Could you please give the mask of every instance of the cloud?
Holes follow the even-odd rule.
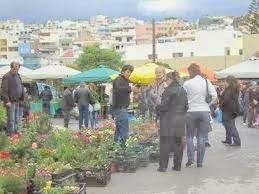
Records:
[[[247,1],[241,0],[140,0],[137,4],[137,9],[142,15],[151,16],[166,16],[171,15],[180,16],[193,15],[197,15],[212,14],[210,15],[219,14],[240,14],[241,10],[243,12],[248,3]]]
[[[138,3],[137,7],[139,11],[143,11],[149,14],[152,13],[166,13],[176,11],[178,12],[179,11],[187,10],[188,8],[188,4],[186,0],[185,1],[183,0],[142,0]]]

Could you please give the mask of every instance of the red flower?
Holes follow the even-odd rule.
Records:
[[[0,154],[0,158],[3,159],[8,159],[9,157],[9,153],[7,152],[1,151]]]

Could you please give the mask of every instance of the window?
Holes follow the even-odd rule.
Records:
[[[153,59],[153,55],[151,54],[149,54],[148,57],[148,59],[151,59],[149,60]],[[156,60],[157,58],[157,53],[155,56]]]
[[[243,49],[239,49],[239,55],[243,55]]]
[[[133,40],[133,37],[127,37],[127,42],[129,42]]]
[[[7,48],[1,48],[1,50],[2,52],[6,52],[7,50]]]
[[[10,47],[7,49],[11,52],[13,52],[18,51],[18,47]]]
[[[179,57],[183,57],[183,53],[172,53],[172,57],[174,58]]]
[[[192,58],[194,56],[194,52],[191,52],[190,55]]]
[[[122,38],[120,37],[116,37],[115,40],[121,42],[122,42]]]

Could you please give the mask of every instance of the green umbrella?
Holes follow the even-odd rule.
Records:
[[[111,75],[118,74],[119,72],[105,67],[103,66],[99,66],[99,67],[74,75],[68,77],[63,80],[64,83],[67,84],[80,83],[81,81],[88,82],[102,82],[111,80]]]

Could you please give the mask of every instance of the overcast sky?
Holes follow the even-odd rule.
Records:
[[[193,20],[202,15],[240,15],[245,13],[251,0],[90,0],[17,0],[0,0],[0,19],[13,18],[19,18],[27,22],[42,22],[51,19],[87,19],[91,16],[100,14],[112,17],[125,16],[132,16],[140,19],[159,18],[170,16],[176,16]]]

